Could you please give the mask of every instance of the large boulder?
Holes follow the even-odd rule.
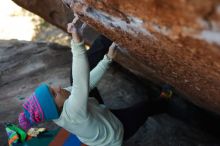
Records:
[[[114,0],[76,0],[63,0],[66,6],[65,8],[60,0],[36,0],[32,1],[18,0],[12,0],[25,8],[41,16],[53,24],[64,29],[66,24],[72,17],[69,7],[80,16],[80,20],[84,21],[119,44],[121,48],[116,60],[120,64],[134,73],[158,83],[168,83],[175,87],[176,90],[185,95],[188,100],[202,107],[220,114],[220,42],[220,0],[196,0],[192,1],[180,0],[172,0],[168,1],[158,0],[136,0],[135,2],[131,0],[124,1]]]

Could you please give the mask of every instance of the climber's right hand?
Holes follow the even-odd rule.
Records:
[[[73,15],[75,16],[72,22],[70,23],[68,23],[67,28],[67,32],[72,34],[72,38],[75,43],[78,43],[82,41],[82,36],[81,38],[80,31],[77,29],[76,24],[76,23],[79,19],[78,15],[76,14]]]

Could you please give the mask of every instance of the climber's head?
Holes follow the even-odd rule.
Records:
[[[61,109],[64,102],[67,97],[67,90],[63,91],[64,89],[53,88],[48,86],[45,84],[41,84],[41,85],[37,87],[33,94],[29,97],[27,98],[23,105],[23,111],[19,116],[19,123],[22,128],[26,130],[30,128],[32,126],[44,121],[56,119],[59,117],[59,110],[63,110]]]

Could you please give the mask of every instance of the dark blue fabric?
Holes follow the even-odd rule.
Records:
[[[37,87],[37,89],[35,91],[36,98],[37,98],[41,107],[43,111],[45,120],[49,120],[56,119],[59,117],[58,111],[55,103],[54,98],[51,93],[48,86],[44,83]]]
[[[82,143],[80,141],[74,134],[70,134],[70,135],[65,141],[63,145],[64,146],[81,146]]]
[[[27,118],[30,123],[30,124],[34,126],[36,123],[33,123],[32,119],[31,121],[30,118],[31,120],[30,113],[24,108],[23,107],[25,116]]]

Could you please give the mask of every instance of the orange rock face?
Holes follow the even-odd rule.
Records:
[[[189,100],[198,105],[214,112],[220,113],[220,0],[196,0],[192,1],[188,0],[125,0],[63,0],[63,2],[79,15],[81,19],[119,44],[121,48],[116,61],[134,73],[143,77],[157,82],[168,83],[175,87],[177,91],[185,95]],[[59,26],[55,20],[60,18],[55,17],[53,23]],[[39,1],[39,3],[44,3],[44,1]],[[56,7],[57,12],[59,7]],[[50,6],[53,7],[55,3]]]

